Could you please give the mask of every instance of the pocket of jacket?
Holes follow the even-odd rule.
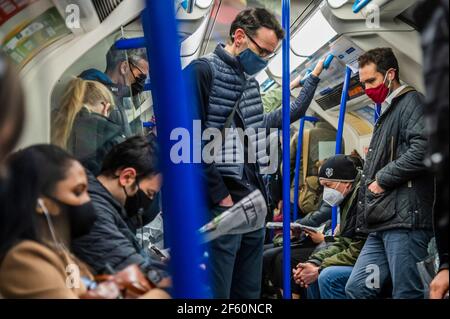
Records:
[[[380,224],[386,222],[395,217],[396,211],[396,190],[391,191],[387,191],[381,194],[376,194],[372,193],[369,189],[367,189],[366,198],[365,212],[366,220],[369,225],[373,225]]]

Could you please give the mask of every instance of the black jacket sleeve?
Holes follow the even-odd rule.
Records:
[[[202,132],[205,128],[204,125],[206,122],[208,111],[209,101],[209,97],[212,85],[213,75],[210,65],[206,61],[200,60],[196,60],[189,65],[185,70],[186,82],[188,86],[188,92],[194,95],[192,99],[195,105],[197,112],[197,116],[196,120],[201,120],[202,124]],[[230,195],[221,175],[214,163],[210,164],[203,163],[203,178],[208,191],[209,202],[214,206],[218,205],[220,201]]]
[[[307,79],[304,86],[300,92],[299,96],[296,99],[290,106],[290,118],[291,124],[303,117],[306,113],[313,99],[320,80],[321,79],[311,74]],[[276,128],[281,128],[282,124],[282,108],[278,108],[278,109],[272,112],[265,114],[264,122],[267,129]]]
[[[147,255],[137,250],[132,241],[128,238],[120,231],[116,222],[112,214],[103,213],[97,215],[97,219],[89,234],[81,238],[74,241],[72,248],[78,257],[92,267],[97,274],[101,274],[108,273],[107,265],[116,271],[122,270],[130,265],[135,264],[139,266],[144,272],[157,269],[164,269],[163,265],[152,259]]]
[[[323,224],[331,220],[332,214],[332,210],[331,206],[326,203],[322,201],[322,202],[318,210],[310,213],[300,220],[300,223],[306,226],[315,227],[319,227]]]

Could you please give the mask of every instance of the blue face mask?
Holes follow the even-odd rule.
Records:
[[[239,59],[242,66],[246,74],[251,75],[251,76],[256,74],[266,68],[269,62],[263,59],[251,50],[251,49],[248,48],[242,52],[239,56]]]

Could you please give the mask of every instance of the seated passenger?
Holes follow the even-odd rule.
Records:
[[[293,270],[295,282],[308,289],[308,299],[346,299],[345,286],[366,239],[356,231],[356,213],[359,187],[361,175],[355,166],[354,162],[349,156],[339,155],[330,159],[321,167],[319,175],[320,181],[324,188],[323,200],[331,206],[340,206],[340,230],[333,243],[325,249],[313,254],[306,263],[301,263]]]
[[[160,190],[162,178],[158,165],[158,154],[157,145],[154,139],[149,142],[145,137],[134,137],[114,147],[104,160],[100,175],[96,178],[93,174],[88,176],[89,186],[89,193],[92,199],[97,219],[89,233],[73,242],[72,246],[77,256],[91,267],[95,273],[103,273],[107,271],[119,271],[133,264],[138,264],[144,273],[148,275],[150,281],[156,283],[167,277],[165,270],[165,265],[151,255],[147,248],[142,246],[135,236],[136,228],[130,226],[130,218],[141,220],[143,212],[147,211],[153,200]],[[127,212],[125,207],[130,205],[138,211]],[[137,228],[143,228],[143,224]]]
[[[78,159],[82,162],[84,166],[94,174],[99,173],[101,166],[104,157],[113,146],[124,141],[125,137],[121,132],[121,128],[108,118],[114,102],[112,95],[104,85],[94,81],[85,81],[76,77],[69,85],[67,89],[60,108],[55,113],[52,128],[52,143],[67,150]]]
[[[4,201],[0,210],[0,295],[5,298],[68,299],[82,298],[88,292],[84,280],[93,281],[94,277],[86,266],[71,254],[68,248],[75,239],[89,232],[96,219],[95,211],[87,191],[87,177],[81,164],[63,150],[55,146],[44,145],[31,147],[13,155],[9,161],[9,177],[7,189],[8,200]],[[153,290],[144,297],[165,298],[167,294],[159,290]],[[74,267],[72,273],[68,273],[68,267]]]
[[[331,221],[332,209],[327,203],[322,202],[318,210],[309,214],[297,222],[306,226],[318,228],[324,224],[325,228],[323,233],[304,232],[304,234],[293,234],[291,246],[291,264],[296,264],[307,261],[311,254],[325,247],[325,237],[327,234],[331,235]],[[264,252],[263,276],[266,284],[270,283],[283,294],[282,290],[283,286],[283,247],[273,247],[273,245],[267,245]],[[291,288],[294,299],[299,299],[304,293],[304,289],[300,288],[292,279]],[[299,238],[297,237],[303,235]]]
[[[108,52],[106,56],[106,72],[95,69],[89,69],[81,73],[79,77],[85,80],[97,81],[107,86],[114,95],[116,108],[110,113],[110,119],[115,123],[121,127],[122,131],[121,133],[127,137],[131,137],[133,133],[126,113],[123,99],[143,93],[147,76],[149,72],[149,66],[145,49],[119,50],[113,45]]]

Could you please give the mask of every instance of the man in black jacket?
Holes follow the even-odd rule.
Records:
[[[388,48],[378,48],[370,51],[360,57],[360,79],[366,89],[366,94],[376,103],[382,103],[382,114],[375,126],[374,132],[364,168],[358,202],[357,232],[369,233],[367,241],[357,261],[346,288],[347,295],[351,298],[376,298],[380,293],[383,286],[391,279],[393,286],[392,294],[394,299],[423,298],[423,288],[416,264],[426,258],[428,245],[432,237],[432,212],[435,192],[433,176],[427,172],[424,162],[428,142],[425,129],[424,104],[424,97],[414,89],[400,83],[400,71],[398,62],[392,50]]]
[[[143,272],[147,274],[150,280],[156,282],[166,276],[165,265],[151,255],[147,249],[136,239],[136,228],[143,228],[144,212],[148,211],[153,199],[160,191],[162,178],[158,166],[156,142],[142,137],[134,137],[114,147],[104,160],[101,174],[96,179],[93,175],[89,175],[89,193],[97,213],[97,219],[89,234],[77,239],[73,244],[73,249],[77,256],[91,267],[98,274],[107,273],[112,270],[119,271],[133,264],[139,265]],[[136,221],[141,221],[138,227]]]

